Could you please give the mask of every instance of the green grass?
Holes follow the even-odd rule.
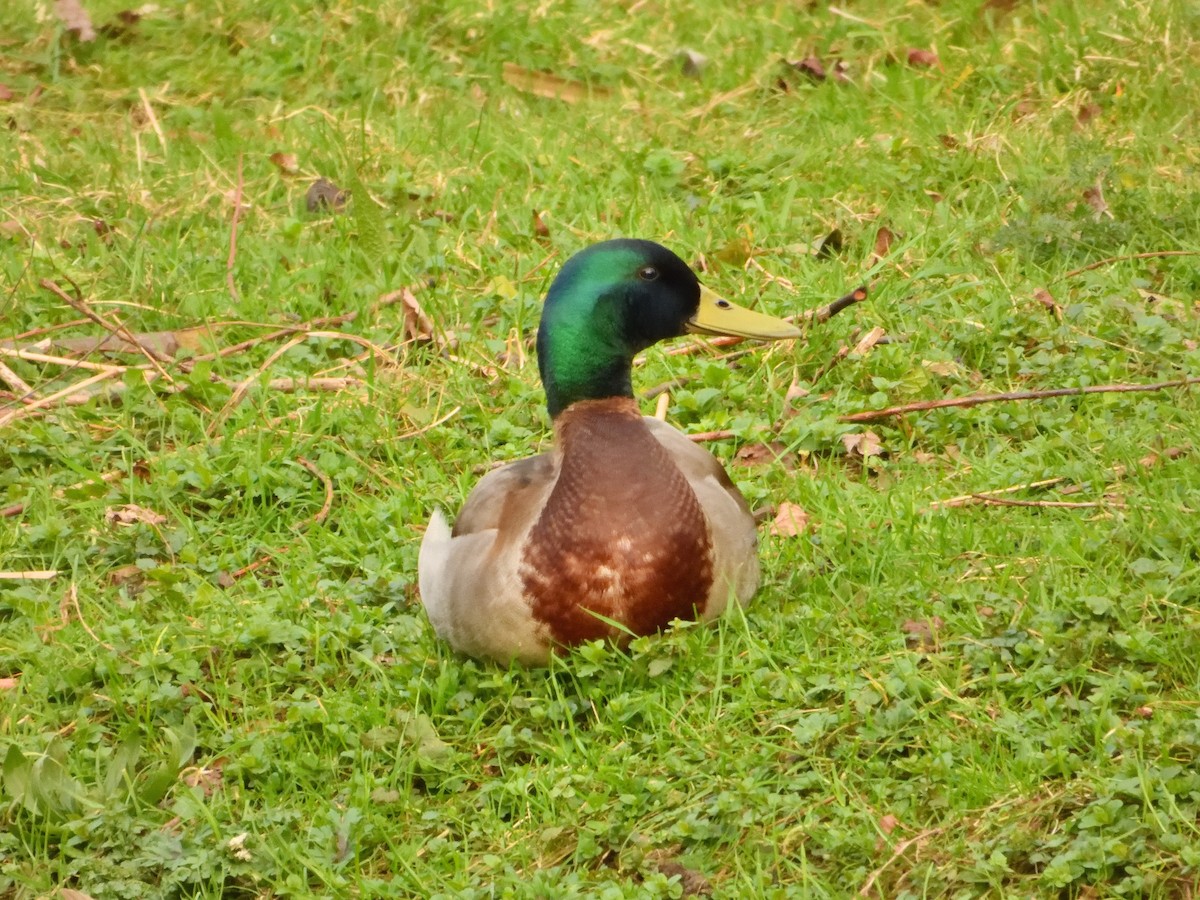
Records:
[[[0,119],[0,339],[20,345],[104,334],[80,318],[44,278],[138,333],[208,327],[149,384],[134,354],[91,401],[25,413],[0,429],[0,509],[0,571],[56,570],[52,580],[0,580],[0,897],[33,898],[72,888],[97,897],[678,897],[691,870],[719,897],[1194,897],[1200,888],[1200,432],[1194,391],[1101,395],[922,412],[872,425],[886,453],[861,462],[844,453],[840,414],[977,392],[1161,381],[1198,373],[1200,256],[1131,256],[1194,249],[1200,226],[1199,14],[1185,0],[911,4],[487,3],[175,3],[84,46],[22,2],[0,8]],[[487,466],[548,445],[531,344],[542,293],[560,262],[585,244],[618,234],[654,238],[709,264],[705,280],[731,297],[783,315],[816,306],[870,280],[871,299],[814,330],[806,342],[737,356],[645,354],[638,389],[680,378],[667,417],[685,431],[732,430],[712,447],[756,506],[799,503],[812,519],[800,538],[762,536],[765,585],[748,610],[618,650],[587,645],[544,671],[513,671],[456,657],[434,638],[415,593],[417,545],[432,508],[455,509]],[[534,97],[503,81],[505,62],[582,81],[592,93],[574,104]],[[1055,478],[1055,486],[1003,496],[1092,506],[933,505],[936,501]],[[0,357],[43,398],[91,373]],[[408,285],[436,327],[438,344],[407,342],[403,304],[377,301]],[[355,193],[345,213],[305,211],[305,191],[319,175]],[[814,82],[780,63],[813,54],[846,62],[850,83]],[[351,314],[286,350],[279,334],[223,357],[189,361],[286,328]],[[782,440],[787,464],[734,465],[739,447]],[[270,378],[351,377],[344,391],[276,390]],[[875,325],[891,342],[828,364]],[[240,165],[244,187],[229,291],[226,269]],[[105,519],[128,503],[158,513],[126,526]],[[709,57],[700,79],[681,72],[682,47]],[[871,257],[881,225],[898,235],[883,263]],[[934,49],[939,66],[909,66],[908,48]],[[812,248],[836,228],[842,248],[819,258]],[[126,4],[91,0],[97,26]],[[282,172],[270,154],[295,154],[299,173]],[[0,416],[23,406],[9,384]],[[1107,212],[1084,196],[1099,184]]]

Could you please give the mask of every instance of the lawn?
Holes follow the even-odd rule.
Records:
[[[83,0],[97,35],[69,31],[49,1],[0,6],[0,865],[0,898],[301,897],[1196,897],[1200,891],[1200,421],[1194,377],[1200,374],[1200,9],[1185,0],[734,3],[633,0],[604,4],[197,0],[131,11],[115,0]],[[588,644],[535,671],[462,659],[434,638],[416,593],[416,551],[432,509],[455,510],[490,466],[547,448],[550,435],[532,346],[542,295],[561,262],[588,243],[620,235],[653,238],[677,251],[726,297],[780,315],[801,315],[865,285],[868,297],[781,346],[683,340],[644,352],[633,377],[643,407],[704,441],[759,511],[764,584],[748,609],[619,648]],[[1001,392],[1021,397],[848,420],[854,413]],[[1108,385],[1160,387],[1047,397],[1036,392]]]

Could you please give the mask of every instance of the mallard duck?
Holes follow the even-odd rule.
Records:
[[[745,604],[760,583],[755,523],[745,499],[713,456],[666,423],[641,415],[632,394],[631,371],[634,355],[655,343],[690,332],[771,340],[800,337],[799,329],[781,320],[737,306],[702,286],[687,264],[667,248],[646,240],[618,239],[595,244],[567,260],[546,295],[537,340],[537,357],[555,437],[553,451],[511,463],[488,473],[472,490],[453,527],[435,510],[419,550],[420,595],[434,630],[456,650],[472,656],[544,665],[555,650],[600,637],[621,640],[658,631],[674,620],[710,620],[722,613],[731,598]]]

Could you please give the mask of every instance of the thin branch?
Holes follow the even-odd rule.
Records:
[[[1200,377],[1186,377],[1181,379],[1150,384],[1115,384],[1070,388],[1062,388],[1033,391],[1010,392],[919,402],[839,416],[838,421],[847,423],[870,422],[910,413],[945,408],[966,408],[994,402],[1009,401],[1037,400],[1058,397],[1108,393],[1139,392],[1149,392],[1182,387],[1200,383]]]
[[[298,393],[306,391],[323,392],[338,392],[351,388],[364,386],[365,382],[355,377],[315,377],[286,377],[271,379],[265,386],[267,390],[283,393]],[[257,382],[257,378],[244,381],[228,381],[222,378],[220,382],[242,389],[253,386]]]
[[[93,310],[80,298],[70,296],[56,284],[48,279],[42,279],[40,285],[45,289],[50,291],[74,309],[122,340],[137,348],[147,359],[152,367],[157,371],[159,376],[164,378],[169,382],[173,380],[160,363],[170,359],[157,353],[147,346],[118,319],[111,322]]]
[[[333,502],[334,490],[331,478],[312,462],[306,458],[298,456],[296,462],[320,480],[324,488],[325,496],[322,506],[312,519],[308,526],[320,524],[328,516]]]
[[[458,414],[461,410],[461,406],[456,406],[444,415],[426,425],[406,433],[395,435],[393,439],[402,440],[406,440],[428,432],[441,425]]]
[[[1070,272],[1051,283],[1056,283],[1113,263],[1143,259],[1188,256],[1199,255],[1200,251],[1176,250],[1178,251],[1157,251],[1105,258]]]
[[[359,313],[353,312],[342,315],[315,319],[298,325],[285,327],[261,336],[248,339],[213,352],[196,356],[184,362],[184,367],[190,370],[195,363],[229,357],[258,345],[296,334],[308,332],[318,327],[338,327],[355,319]],[[257,327],[271,327],[256,324]]]
[[[244,185],[243,176],[243,157],[239,152],[237,167],[237,180],[233,203],[229,249],[227,264],[226,282],[230,295],[235,302],[240,304],[240,296],[236,287],[234,277],[234,268],[236,259],[238,226],[241,211]]]
[[[20,349],[12,349],[5,347],[0,347],[0,356],[63,366],[69,368],[75,368],[100,372],[123,373],[128,368],[123,366],[79,360]]]
[[[0,342],[0,346],[15,347],[21,341],[86,324],[87,319],[78,319],[54,325],[36,328],[16,335],[6,341]]]
[[[0,428],[19,418],[25,417],[40,409],[53,405],[61,399],[68,397],[83,390],[93,384],[105,380],[114,376],[120,370],[99,372],[83,380],[37,400],[21,408],[0,415]]]
[[[669,392],[665,391],[658,396],[654,417],[660,421],[665,421],[670,402],[670,396]]]
[[[736,433],[731,430],[718,430],[689,434],[685,436],[690,440],[697,443],[710,441],[725,440],[735,437]]]
[[[396,366],[400,365],[398,361],[384,349],[364,338],[349,333],[328,331],[306,331],[298,334],[273,352],[258,368],[257,375],[243,381],[236,387],[229,399],[215,417],[208,430],[209,437],[214,436],[225,419],[240,403],[249,389],[260,375],[289,350],[311,338],[325,338],[351,341],[364,347]]]
[[[324,501],[321,508],[307,523],[297,526],[297,530],[301,532],[324,521],[332,506],[334,491],[332,479],[307,458],[297,456],[296,462],[320,480],[324,489]],[[229,574],[220,576],[223,586],[228,586],[269,563],[289,550],[295,542],[289,541],[276,549],[268,551],[252,562]]]
[[[144,112],[154,131],[159,142],[164,155],[165,160],[168,155],[168,149],[166,139],[157,117],[144,89],[139,87],[138,92]]]
[[[870,896],[872,890],[879,877],[914,844],[918,844],[945,831],[946,826],[927,829],[911,837],[897,843],[891,856],[880,866],[870,873],[867,879],[858,891],[857,896],[864,898]]]
[[[36,394],[35,390],[22,379],[21,377],[5,364],[0,363],[0,379],[7,383],[15,390],[22,394],[22,400],[32,397]]]
[[[1064,476],[1060,476],[1030,483],[1023,483],[992,490],[967,494],[934,502],[927,507],[927,511],[964,506],[976,502],[981,502],[987,499],[1020,491],[1047,488],[1060,484],[1069,480]]]
[[[88,624],[82,613],[78,598],[78,592],[76,584],[73,581],[68,589],[67,598],[74,609],[77,618],[83,628],[90,637],[97,643],[111,652],[115,649],[112,645],[100,639]]]
[[[839,313],[852,306],[865,301],[868,297],[869,291],[868,286],[860,286],[849,293],[826,305],[802,314],[798,318],[808,324],[821,324]]]
[[[1020,507],[1045,508],[1100,508],[1110,506],[1125,506],[1121,501],[1111,503],[1097,502],[1042,501],[1030,501],[1018,500],[996,496],[987,496],[976,493],[973,498],[984,504]]]

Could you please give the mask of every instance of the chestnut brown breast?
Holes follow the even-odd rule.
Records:
[[[554,424],[561,463],[559,475],[545,507],[529,534],[520,573],[534,616],[546,625],[555,641],[568,644],[621,633],[603,620],[613,620],[638,635],[657,631],[674,619],[693,619],[702,611],[713,582],[712,550],[709,527],[695,495],[681,472],[646,426],[632,398],[615,398],[577,403],[562,412]]]

